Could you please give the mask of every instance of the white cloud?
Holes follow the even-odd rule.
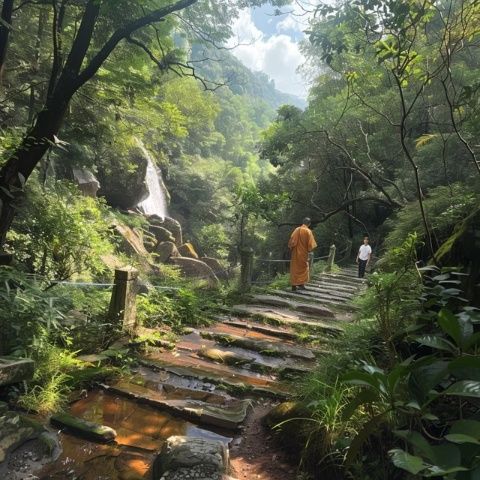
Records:
[[[290,36],[281,33],[276,35],[268,36],[258,29],[252,19],[251,11],[247,9],[241,11],[233,26],[234,36],[230,42],[230,46],[239,45],[233,49],[233,54],[249,68],[256,71],[263,71],[274,80],[277,88],[282,91],[303,97],[307,96],[307,86],[305,80],[295,71],[306,60],[300,51],[299,46]]]

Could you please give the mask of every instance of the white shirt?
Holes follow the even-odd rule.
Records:
[[[361,244],[359,251],[359,259],[364,261],[368,259],[372,252],[370,245],[364,245],[366,244],[362,245]]]

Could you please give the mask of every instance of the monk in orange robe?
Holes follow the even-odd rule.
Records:
[[[308,255],[317,245],[312,232],[309,227],[311,223],[310,218],[304,218],[303,223],[301,226],[295,229],[290,238],[288,245],[291,251],[290,272],[290,282],[292,286],[292,290],[295,291],[298,289],[305,290],[305,285],[309,280],[309,266]]]

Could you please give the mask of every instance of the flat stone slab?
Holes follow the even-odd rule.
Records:
[[[303,303],[287,299],[283,297],[284,292],[279,290],[274,290],[275,295],[256,295],[252,298],[258,303],[269,305],[282,307],[296,311],[313,315],[325,318],[334,318],[335,314],[329,308],[322,305]]]
[[[88,440],[92,440],[96,442],[107,443],[113,441],[117,435],[115,430],[107,426],[85,420],[66,413],[59,413],[54,415],[50,419],[50,423],[57,428],[64,429],[73,434],[79,436]]]
[[[276,342],[271,342],[244,337],[207,331],[203,331],[201,333],[202,337],[214,340],[220,344],[238,347],[259,352],[264,355],[268,355],[282,357],[293,357],[308,360],[313,360],[316,358],[313,352],[303,347]]]
[[[221,442],[202,438],[195,438],[183,436],[173,436],[168,438],[153,465],[153,480],[166,479],[173,480],[192,479],[221,480],[222,476],[227,472],[229,460],[227,447]]]
[[[181,417],[202,425],[208,425],[231,430],[236,430],[243,422],[247,414],[248,408],[251,403],[247,400],[234,400],[223,405],[211,404],[199,400],[189,399],[170,399],[166,398],[160,393],[138,385],[122,382],[113,386],[102,384],[100,388],[117,395],[134,400],[136,403],[145,404],[169,413],[173,415]]]
[[[295,292],[288,290],[284,290],[282,291],[276,291],[277,296],[280,296],[287,299],[291,299],[292,301],[301,302],[309,304],[305,302],[310,302],[314,306],[321,306],[326,309],[334,309],[341,308],[345,307],[347,300],[345,299],[339,299],[333,298],[327,294],[321,294],[312,290],[300,290]]]
[[[313,279],[318,280],[316,279],[323,280],[321,279],[327,280],[333,282],[338,282],[343,283],[349,285],[355,285],[359,286],[364,284],[365,280],[361,279],[357,277],[344,275],[340,274],[325,274],[325,273],[318,276],[314,276]]]
[[[307,327],[316,331],[321,331],[333,334],[338,334],[343,332],[343,330],[340,326],[320,320],[309,320],[307,316],[289,311],[280,308],[268,307],[260,305],[236,305],[231,308],[233,313],[252,317],[268,323],[282,324],[294,327]]]
[[[359,287],[354,285],[350,285],[331,282],[327,280],[312,280],[306,285],[312,286],[318,288],[330,290],[347,294],[355,295],[357,292],[361,291],[362,287]]]
[[[12,357],[0,357],[0,386],[3,386],[21,382],[25,380],[29,380],[33,377],[34,371],[34,362],[29,359],[20,359]]]
[[[316,284],[309,283],[305,287],[310,291],[330,297],[333,299],[336,299],[346,301],[351,300],[356,294],[358,290],[354,289],[351,291],[347,292],[339,290],[332,286],[328,287],[323,286]]]
[[[239,373],[220,369],[221,366],[210,364],[204,364],[200,365],[191,358],[186,361],[181,361],[173,362],[167,359],[144,359],[140,363],[149,368],[167,372],[174,375],[210,383],[226,390],[238,396],[245,395],[258,397],[281,398],[288,398],[290,394],[286,386],[274,379],[258,375]]]
[[[0,470],[3,474],[3,468],[7,459],[8,454],[12,452],[28,441],[38,437],[45,432],[44,426],[29,418],[12,411],[8,411],[8,406],[4,403],[0,401]]]
[[[280,339],[293,340],[298,340],[298,335],[296,332],[289,330],[272,327],[267,325],[258,323],[239,320],[232,318],[233,319],[224,320],[223,322],[225,325],[235,327],[235,328],[258,332],[264,334],[268,336],[275,337]],[[312,340],[317,337],[312,336]]]

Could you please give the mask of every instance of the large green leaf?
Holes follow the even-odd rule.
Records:
[[[377,390],[381,389],[380,388],[379,382],[377,378],[372,374],[365,372],[357,370],[352,371],[348,372],[342,377],[342,381],[351,385],[366,386],[371,387]]]
[[[458,433],[457,434],[453,433],[454,434],[449,434],[445,435],[445,439],[453,443],[463,444],[464,443],[471,443],[475,444],[480,445],[480,441],[479,441],[475,438],[469,435]]]
[[[390,456],[391,454],[392,461],[396,467],[405,470],[414,475],[415,475],[427,468],[427,466],[421,457],[411,455],[403,450],[399,449],[394,449],[389,452]]]
[[[450,362],[448,366],[448,371],[458,379],[461,380],[469,380],[480,381],[480,356],[464,356],[455,359]]]
[[[450,429],[449,434],[452,435],[463,435],[468,436],[474,439],[478,442],[480,441],[480,421],[473,420],[469,419],[463,419],[455,422]]]
[[[435,455],[431,445],[421,434],[413,430],[398,430],[394,431],[395,435],[407,441],[413,448],[416,454],[421,456],[433,462],[435,461]]]
[[[429,346],[438,350],[446,351],[452,353],[456,353],[456,349],[455,345],[443,337],[439,335],[423,335],[414,337],[414,340],[422,345]]]
[[[420,404],[424,404],[428,397],[431,390],[443,380],[448,373],[449,362],[442,360],[437,360],[433,356],[430,361],[431,363],[420,362],[414,365],[409,380],[409,388],[412,393]]]
[[[466,380],[457,382],[448,388],[444,393],[445,395],[460,396],[469,397],[480,398],[480,382],[476,381],[467,381]]]
[[[459,320],[451,311],[446,309],[442,309],[438,315],[438,322],[442,330],[454,340],[457,346],[461,345],[463,340],[462,335],[462,331]]]

